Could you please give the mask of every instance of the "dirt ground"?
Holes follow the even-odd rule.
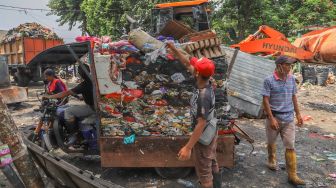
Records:
[[[335,111],[331,108],[325,108],[324,105],[336,104],[336,85],[330,85],[325,87],[315,86],[309,86],[301,87],[298,93],[298,97],[301,109],[301,113],[306,120],[304,128],[297,128],[296,133],[296,148],[298,160],[298,170],[299,174],[307,183],[306,187],[332,187],[336,188],[336,179],[332,179],[329,174],[336,174],[336,163],[335,159],[328,159],[327,154],[336,154],[336,120]],[[223,187],[275,187],[280,188],[293,187],[287,181],[287,175],[285,169],[284,151],[280,137],[277,144],[278,148],[277,154],[280,170],[274,172],[269,170],[265,167],[267,155],[265,140],[265,135],[264,120],[243,118],[238,120],[238,124],[255,140],[254,151],[250,156],[251,147],[246,141],[242,141],[236,148],[235,153],[235,167],[232,169],[223,169],[224,178],[223,183]],[[177,183],[175,179],[163,179],[156,174],[154,169],[149,168],[143,169],[116,168],[110,169],[104,169],[100,168],[100,162],[98,157],[73,157],[67,159],[80,168],[91,171],[102,178],[123,186],[139,188],[144,187],[148,188],[161,187],[169,188],[182,187]],[[38,121],[39,114],[32,110],[38,107],[38,102],[35,93],[43,88],[42,84],[29,87],[29,101],[15,106],[8,106],[16,123],[19,127],[31,125]],[[5,177],[0,170],[0,187],[11,187]],[[192,181],[196,180],[195,172],[184,179]]]

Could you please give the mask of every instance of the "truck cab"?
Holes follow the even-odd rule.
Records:
[[[154,9],[152,11],[152,30],[155,35],[159,35],[162,30],[166,25],[170,21],[174,20],[182,23],[188,26],[192,29],[196,31],[202,31],[210,29],[209,14],[210,10],[207,8],[208,4],[208,0],[197,0],[195,1],[190,1],[174,2],[168,3],[156,4]]]

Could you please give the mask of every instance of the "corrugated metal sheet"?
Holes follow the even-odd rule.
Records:
[[[228,100],[230,105],[243,112],[259,118],[262,114],[262,97],[261,93],[264,79],[273,73],[275,66],[274,61],[270,60],[257,56],[256,56],[239,51],[233,65],[230,76],[228,79]],[[231,62],[231,57],[233,53],[233,50],[226,47],[222,47],[222,49],[229,57],[228,62]]]
[[[1,56],[0,54],[0,87],[6,87],[10,85],[9,74],[7,62],[8,60],[7,61],[7,56]]]

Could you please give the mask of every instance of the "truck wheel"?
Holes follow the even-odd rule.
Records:
[[[156,167],[155,170],[158,175],[164,178],[170,179],[173,178],[183,178],[189,175],[193,168],[189,167],[173,168],[162,168]]]
[[[28,85],[30,81],[30,78],[26,75],[22,73],[16,72],[15,75],[15,79],[18,85],[18,86],[23,87],[29,86]]]

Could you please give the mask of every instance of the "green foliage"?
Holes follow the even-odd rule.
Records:
[[[109,35],[115,38],[121,36],[124,32],[128,30],[129,25],[126,19],[126,14],[130,15],[133,18],[138,21],[141,27],[145,30],[150,30],[151,24],[151,11],[156,3],[168,2],[167,1],[151,0],[122,0],[124,1],[116,0],[84,0],[84,1],[81,7],[88,19],[87,28],[89,31],[95,35]]]
[[[236,0],[213,0],[209,2],[213,10],[211,15],[212,27],[228,44],[236,43],[240,41],[256,31],[260,25],[268,25],[280,31],[290,38],[295,37],[299,33],[305,32],[305,29],[309,26],[328,26],[336,24],[336,0]],[[174,0],[50,0],[48,5],[52,10],[51,14],[59,16],[59,20],[60,25],[68,24],[70,29],[79,23],[83,31],[93,35],[109,35],[116,38],[128,31],[129,25],[125,16],[127,14],[137,20],[143,29],[147,31],[151,30],[151,9],[158,3],[171,2]],[[65,10],[75,10],[73,11],[63,11]]]
[[[68,24],[70,31],[77,24],[79,24],[78,28],[80,28],[84,34],[85,33],[87,32],[86,27],[86,18],[85,13],[81,11],[80,7],[82,2],[82,0],[49,0],[48,6],[52,11],[46,15],[55,15],[60,17],[57,21],[61,25]]]
[[[215,10],[212,16],[213,24],[213,28],[217,30],[217,32],[221,34],[225,41],[230,44],[239,42],[250,34],[252,34],[257,30],[260,25],[268,25],[280,31],[289,37],[297,35],[298,31],[302,31],[309,26],[330,26],[336,24],[336,10],[335,1],[327,0],[252,0],[248,1],[240,0],[227,0],[221,1],[219,0],[214,3]],[[234,30],[238,37],[234,39],[228,35],[229,30]]]

